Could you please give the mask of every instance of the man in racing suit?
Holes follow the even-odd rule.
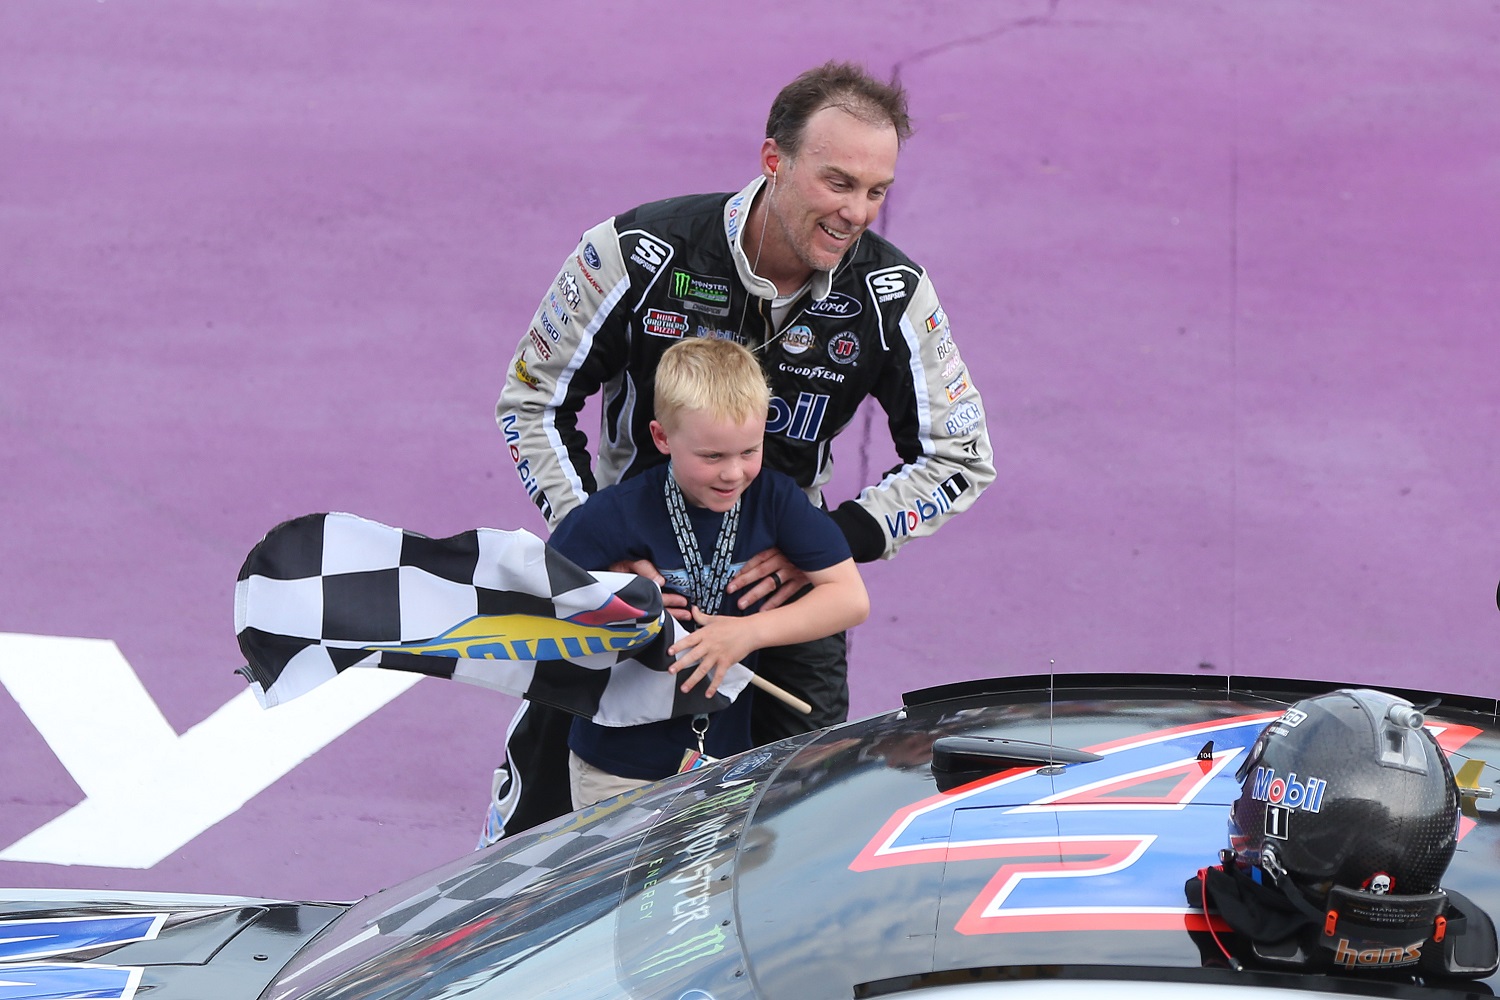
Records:
[[[758,355],[772,388],[763,461],[794,478],[818,505],[832,472],[832,439],[848,425],[867,396],[883,407],[901,465],[830,511],[858,562],[891,557],[909,540],[929,534],[972,503],[995,476],[983,407],[927,273],[869,228],[892,181],[899,145],[910,132],[902,89],[875,80],[853,64],[831,63],[807,72],[783,90],[771,108],[758,176],[739,192],[673,198],[633,209],[588,229],[546,293],[510,363],[496,418],[523,487],[552,526],[595,491],[666,460],[650,442],[653,372],[663,351],[685,337],[735,338]],[[567,759],[554,751],[571,720],[546,706],[526,705],[513,721],[483,844],[568,811]],[[814,705],[812,717],[799,716],[769,697],[754,703],[757,744],[845,721],[848,709],[846,646],[842,633],[825,641],[761,652],[760,672]],[[729,585],[743,606],[765,597],[769,608],[794,597],[808,581],[774,548],[751,559]],[[576,419],[587,398],[603,392],[596,470]],[[656,577],[655,568],[638,564],[627,568]]]

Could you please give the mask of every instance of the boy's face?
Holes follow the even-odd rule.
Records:
[[[653,440],[661,453],[671,456],[674,476],[688,503],[718,512],[728,511],[760,472],[766,417],[751,417],[739,422],[716,417],[700,410],[683,410],[674,415],[670,429],[654,419],[650,425]]]

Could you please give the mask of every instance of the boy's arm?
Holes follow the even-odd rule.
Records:
[[[687,692],[711,671],[712,677],[705,694],[713,695],[728,668],[758,649],[807,641],[831,635],[862,623],[869,615],[869,597],[853,558],[823,569],[806,573],[813,589],[793,603],[739,617],[706,615],[694,606],[692,614],[701,627],[669,647],[669,653],[679,658],[670,669],[674,674],[692,668],[681,689]]]

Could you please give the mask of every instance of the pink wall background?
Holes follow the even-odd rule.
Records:
[[[437,536],[477,526],[542,528],[503,455],[491,414],[505,362],[541,292],[583,228],[619,210],[667,194],[736,188],[750,177],[769,99],[796,72],[831,57],[858,59],[907,83],[919,130],[904,154],[883,231],[930,269],[989,413],[1001,479],[967,516],[866,573],[876,611],[853,639],[854,715],[883,711],[916,686],[1007,673],[1150,670],[1301,676],[1492,695],[1500,688],[1498,370],[1500,9],[1485,1],[1361,3],[1214,0],[793,3],[395,3],[12,0],[0,12],[0,632],[112,638],[179,733],[241,691],[230,601],[238,565],[261,534],[286,517],[337,508]],[[171,858],[146,871],[0,862],[0,883],[352,898],[434,865],[471,847],[512,701],[428,680],[342,737]],[[0,848],[75,805],[83,795],[15,701],[0,693]],[[879,416],[839,442],[841,496],[892,462]]]

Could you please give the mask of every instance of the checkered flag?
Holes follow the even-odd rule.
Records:
[[[661,593],[651,581],[632,574],[586,572],[528,532],[480,528],[437,540],[345,513],[307,514],[278,526],[253,548],[240,571],[235,594],[235,628],[247,665],[242,670],[264,708],[295,698],[351,667],[378,667],[458,680],[541,702],[608,726],[625,726],[722,709],[746,687],[751,675],[743,666],[732,667],[713,699],[702,696],[703,683],[681,693],[666,650],[683,633],[677,621],[663,610]]]

